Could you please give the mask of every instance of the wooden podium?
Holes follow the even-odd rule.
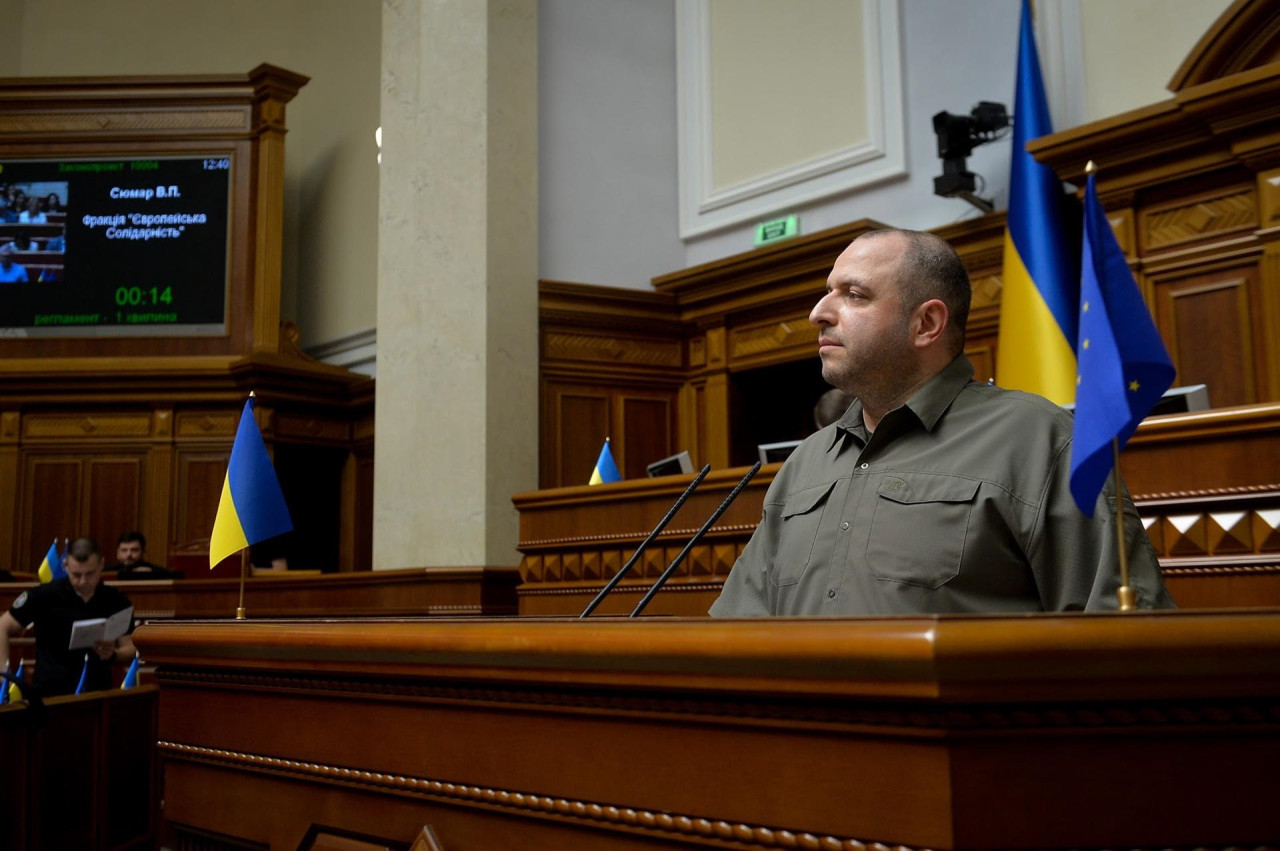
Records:
[[[180,847],[292,849],[317,829],[366,838],[369,847],[407,847],[428,825],[446,851],[505,848],[1076,849],[1259,846],[1280,836],[1280,779],[1280,611],[1183,612],[1117,615],[736,621],[677,619],[179,622],[143,625],[134,637],[146,658],[158,666],[165,810]]]

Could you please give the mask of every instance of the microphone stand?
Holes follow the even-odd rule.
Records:
[[[639,546],[628,561],[587,606],[579,616],[580,619],[587,618],[622,579],[635,563],[646,548],[666,526],[709,472],[711,468],[708,463],[703,468],[644,541]]]
[[[656,581],[652,587],[639,602],[628,617],[633,618],[638,616],[674,572],[676,568],[692,548],[703,536],[713,524],[736,498],[741,491],[762,466],[758,460],[743,478],[691,539]]]

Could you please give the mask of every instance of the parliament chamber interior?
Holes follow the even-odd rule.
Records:
[[[1034,139],[1026,151],[1083,198],[1087,161],[1098,158],[1097,195],[1184,388],[1205,385],[1210,406],[1147,417],[1118,458],[1176,611],[720,619],[706,616],[759,523],[776,461],[740,484],[766,444],[797,442],[814,432],[813,403],[825,391],[810,316],[834,260],[854,238],[899,223],[901,207],[854,206],[837,224],[712,259],[650,269],[640,288],[542,276],[538,264],[539,200],[504,156],[537,175],[545,114],[527,103],[542,66],[561,61],[540,29],[584,11],[568,2],[492,2],[479,15],[387,0],[372,38],[382,44],[380,169],[376,172],[377,377],[335,362],[305,343],[299,220],[323,233],[324,243],[355,243],[285,167],[299,128],[285,119],[311,91],[332,83],[264,62],[247,73],[56,75],[13,72],[0,81],[0,278],[10,261],[26,271],[0,287],[0,582],[5,607],[40,581],[35,573],[52,542],[85,536],[99,541],[105,580],[128,594],[141,663],[140,685],[0,704],[0,848],[231,849],[1158,849],[1280,848],[1280,5],[1236,0],[1215,11],[1167,82],[1167,97]],[[233,445],[249,393],[293,530],[209,565]],[[979,380],[999,382],[1000,317],[1008,218],[1003,208],[923,226],[959,254],[973,286],[964,348]],[[145,532],[148,557],[179,575],[117,582],[113,546],[125,530]],[[861,0],[867,26],[918,25],[920,0]],[[681,454],[711,470],[662,531],[650,535],[695,477],[646,468]],[[681,26],[729,27],[716,0],[672,10]],[[38,629],[10,639],[9,671],[32,670]],[[431,36],[455,14],[488,52]],[[607,438],[621,481],[587,485]],[[489,96],[488,125],[458,104]],[[626,616],[668,573],[641,617]],[[590,617],[578,617],[631,564]]]

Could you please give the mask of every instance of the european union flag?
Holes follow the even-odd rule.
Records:
[[[606,438],[588,485],[594,485],[621,481],[621,475],[611,453],[609,439]]]
[[[225,558],[253,544],[291,530],[292,522],[278,480],[253,414],[253,401],[251,397],[245,405],[234,442],[210,540],[210,565],[211,569]]]
[[[1172,383],[1175,376],[1174,367],[1097,197],[1094,175],[1089,175],[1085,196],[1081,300],[1079,314],[1077,401],[1075,410],[1070,485],[1075,501],[1085,515],[1092,517],[1095,502],[1113,465],[1112,439],[1122,447]]]

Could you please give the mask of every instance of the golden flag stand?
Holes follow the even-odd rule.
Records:
[[[1124,520],[1123,495],[1119,472],[1119,441],[1114,436],[1112,440],[1113,456],[1113,464],[1111,475],[1115,498],[1117,530],[1117,542],[1120,571],[1120,586],[1117,592],[1119,612],[1131,612],[1137,610],[1135,591],[1129,584],[1129,569],[1127,557],[1127,540]]]
[[[241,564],[239,586],[239,604],[236,609],[235,620],[246,620],[244,602],[245,586],[247,569],[249,548],[247,547],[241,551]]]

